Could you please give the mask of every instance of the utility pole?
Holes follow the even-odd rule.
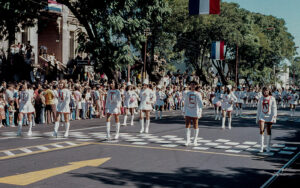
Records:
[[[235,80],[236,86],[237,88],[239,84],[238,81],[239,83],[238,74],[238,56],[239,58],[238,52],[239,48],[237,43],[236,48],[236,65],[235,69],[236,67]]]

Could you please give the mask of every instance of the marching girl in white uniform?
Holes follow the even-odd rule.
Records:
[[[212,101],[213,105],[214,105],[215,113],[215,120],[220,120],[221,118],[221,98],[222,92],[220,87],[217,87],[215,90],[214,97]]]
[[[276,123],[277,113],[277,106],[275,98],[272,95],[268,88],[264,87],[262,91],[263,95],[260,99],[258,103],[257,111],[256,124],[257,122],[260,128],[261,142],[261,148],[260,152],[263,152],[264,148],[264,134],[265,126],[266,124],[267,132],[267,152],[271,151],[270,150],[271,134],[272,123]]]
[[[131,124],[129,125],[133,126],[134,124],[134,111],[137,106],[138,108],[137,102],[139,97],[138,96],[138,95],[133,89],[130,82],[127,85],[126,91],[124,95],[124,104],[125,110],[124,121],[123,125],[126,126],[127,122],[128,111],[130,112],[131,116]]]
[[[202,109],[203,107],[202,98],[199,92],[196,91],[196,86],[197,82],[193,81],[190,84],[190,88],[191,90],[186,94],[184,99],[185,103],[183,110],[183,115],[185,116],[186,132],[186,141],[185,145],[188,146],[190,145],[190,139],[191,129],[190,131],[191,122],[193,122],[194,131],[194,146],[196,146],[198,145],[197,140],[199,132],[198,124],[198,120],[202,115]]]
[[[24,114],[28,115],[27,116],[27,120],[29,121],[29,129],[27,135],[30,136],[32,135],[32,128],[33,124],[32,119],[32,115],[35,111],[33,104],[32,105],[33,97],[34,97],[33,92],[27,89],[27,83],[23,84],[21,89],[19,101],[19,113],[18,126],[18,130],[17,135],[20,136],[21,136],[22,132],[22,126]]]
[[[281,104],[282,108],[285,108],[287,103],[288,103],[287,96],[288,98],[288,92],[284,89],[286,88],[282,87],[281,96]]]
[[[140,104],[139,108],[140,112],[140,122],[141,128],[140,133],[144,133],[143,132],[147,133],[149,132],[150,120],[150,112],[151,112],[153,108],[152,107],[153,103],[156,101],[155,96],[154,94],[153,96],[153,91],[148,87],[149,81],[147,80],[145,80],[143,84],[143,87],[141,91],[139,96],[140,100]],[[144,128],[144,112],[146,116],[146,128]]]
[[[289,99],[290,109],[291,113],[290,116],[294,116],[295,115],[296,105],[298,104],[299,96],[296,92],[295,90],[292,90],[291,94],[289,95]]]
[[[221,95],[221,100],[222,106],[221,104],[222,110],[222,129],[225,129],[226,114],[227,112],[228,118],[228,128],[231,129],[232,114],[231,116],[231,114],[233,110],[233,106],[237,101],[237,99],[233,92],[231,92],[231,86],[227,85],[229,86],[225,87],[225,91],[224,94]]]
[[[69,120],[70,116],[70,105],[72,92],[68,89],[68,84],[65,82],[61,81],[59,84],[58,96],[57,113],[56,118],[53,135],[55,137],[57,137],[58,134],[59,124],[62,114],[63,115],[65,127],[65,132],[64,137],[68,137],[69,136],[70,122]]]
[[[236,106],[236,116],[241,116],[242,114],[242,106],[244,102],[244,100],[243,100],[245,96],[243,91],[240,90],[242,89],[238,88],[236,92],[235,90],[235,95],[237,99]]]
[[[110,90],[107,92],[106,103],[105,107],[107,116],[106,122],[107,130],[107,138],[109,141],[110,137],[110,122],[112,114],[114,117],[115,115],[116,131],[115,139],[116,139],[120,138],[119,137],[120,126],[119,117],[121,110],[120,111],[122,101],[121,94],[119,90],[118,91],[118,86],[115,82],[114,80],[113,80],[109,82]]]
[[[158,85],[156,88],[156,96],[155,111],[156,109],[155,114],[156,116],[155,117],[156,121],[158,118],[158,111],[160,111],[160,119],[162,119],[162,109],[164,105],[164,101],[166,98],[166,94],[162,91],[161,90],[161,86]]]

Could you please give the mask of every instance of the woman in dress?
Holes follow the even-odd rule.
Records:
[[[191,126],[191,122],[193,122],[194,132],[194,146],[196,146],[198,145],[197,140],[199,132],[198,124],[198,120],[201,116],[202,114],[202,106],[203,108],[202,98],[199,92],[196,91],[196,88],[197,82],[193,81],[190,84],[190,90],[186,95],[184,99],[185,103],[183,110],[183,115],[185,116],[186,132],[186,141],[185,145],[188,146],[190,145],[190,136],[191,132],[190,128]]]
[[[107,139],[110,140],[110,129],[111,123],[110,123],[112,115],[113,116],[115,117],[116,128],[116,132],[115,139],[118,139],[119,137],[120,125],[119,116],[121,113],[121,109],[120,111],[122,101],[121,94],[118,88],[118,86],[114,80],[112,80],[108,82],[110,88],[107,93],[105,108],[106,112],[106,119],[107,135]]]
[[[214,98],[213,98],[212,102],[214,106],[215,112],[215,120],[220,120],[221,118],[221,98],[222,92],[220,86],[218,86],[215,90],[214,94]]]
[[[131,115],[131,121],[130,125],[133,126],[134,124],[134,111],[137,106],[138,94],[134,91],[132,86],[130,82],[127,84],[126,90],[124,96],[124,104],[125,110],[124,121],[123,125],[126,126],[127,124],[128,111]]]
[[[61,123],[65,125],[65,132],[64,137],[68,137],[69,135],[70,123],[69,118],[70,120],[70,105],[72,92],[68,89],[68,85],[66,81],[60,81],[59,85],[58,96],[57,112],[55,124],[54,129],[53,136],[56,137],[58,136],[59,123],[60,123],[61,118],[63,118],[64,122]]]
[[[294,88],[291,92],[291,93],[288,98],[289,99],[290,109],[291,113],[290,116],[294,116],[295,115],[296,105],[298,104],[299,96],[296,92]]]
[[[221,100],[222,106],[221,104],[222,110],[222,129],[225,129],[226,113],[228,116],[228,128],[231,129],[232,114],[234,102],[235,103],[237,102],[237,98],[236,97],[231,90],[231,86],[229,85],[225,87],[225,91],[224,94],[221,95]]]
[[[18,126],[18,130],[17,135],[20,136],[21,136],[22,132],[22,127],[23,119],[24,115],[27,115],[27,119],[29,122],[29,129],[27,135],[30,136],[32,135],[32,126],[33,124],[32,119],[32,115],[35,111],[34,107],[32,102],[33,102],[34,95],[32,91],[28,90],[27,85],[25,82],[20,88],[21,92],[20,91],[19,106],[19,111]]]

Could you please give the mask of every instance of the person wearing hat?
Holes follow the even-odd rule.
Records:
[[[222,91],[220,86],[219,86],[215,88],[214,96],[212,100],[212,102],[214,106],[215,112],[214,110],[215,114],[215,120],[220,120],[221,118],[221,96],[223,92],[224,91]]]
[[[153,91],[149,88],[149,82],[146,78],[143,83],[143,86],[139,96],[140,100],[140,104],[139,108],[140,112],[140,122],[141,128],[140,133],[144,133],[143,132],[147,133],[149,132],[150,122],[150,113],[152,110],[153,109],[152,106],[156,99],[155,100],[155,95],[153,95]],[[144,128],[144,113],[146,117],[146,128]]]
[[[162,90],[161,92],[161,87],[159,84],[156,88],[156,96],[155,111],[155,116],[156,114],[155,118],[157,121],[158,117],[158,111],[160,111],[160,119],[162,119],[162,110],[164,103],[165,98],[166,100],[166,95]]]
[[[185,116],[186,132],[186,141],[185,145],[188,146],[190,145],[190,139],[191,129],[190,131],[191,122],[193,122],[194,131],[194,146],[196,146],[198,145],[197,140],[199,132],[198,124],[198,120],[201,116],[202,108],[203,107],[202,98],[199,92],[196,91],[197,82],[195,81],[191,81],[190,84],[190,91],[186,94],[184,99],[185,103],[183,110],[183,115]]]
[[[267,129],[267,152],[271,151],[270,150],[271,134],[272,123],[276,123],[277,113],[277,106],[275,98],[272,95],[270,91],[267,87],[264,87],[262,91],[263,96],[260,99],[258,103],[257,112],[256,123],[259,125],[261,138],[261,147],[260,152],[264,152],[264,135],[265,125]]]
[[[130,112],[131,116],[131,121],[130,125],[133,126],[134,124],[134,110],[137,106],[138,95],[134,90],[133,92],[133,88],[130,82],[128,82],[125,91],[126,89],[124,96],[124,104],[125,110],[124,121],[122,125],[126,126],[127,125],[127,121],[128,111]]]
[[[231,116],[231,114],[233,110],[233,104],[237,102],[237,98],[236,97],[231,90],[231,85],[227,85],[225,88],[224,94],[221,95],[221,99],[222,117],[222,129],[225,129],[226,114],[227,112],[228,118],[228,128],[231,129],[232,114]]]
[[[110,121],[112,116],[116,117],[115,118],[116,128],[116,132],[115,139],[118,139],[119,137],[120,126],[119,117],[121,110],[120,111],[122,101],[121,94],[118,88],[118,86],[114,80],[110,80],[109,82],[109,86],[110,88],[107,93],[105,108],[107,116],[106,122],[107,132],[107,139],[110,140],[110,125],[111,127]]]

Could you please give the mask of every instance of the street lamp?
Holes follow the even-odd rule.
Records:
[[[151,33],[150,28],[146,28],[144,31],[144,34],[146,38],[145,42],[144,51],[144,62],[143,77],[143,82],[146,78],[146,67],[147,53],[147,36],[151,35]]]

